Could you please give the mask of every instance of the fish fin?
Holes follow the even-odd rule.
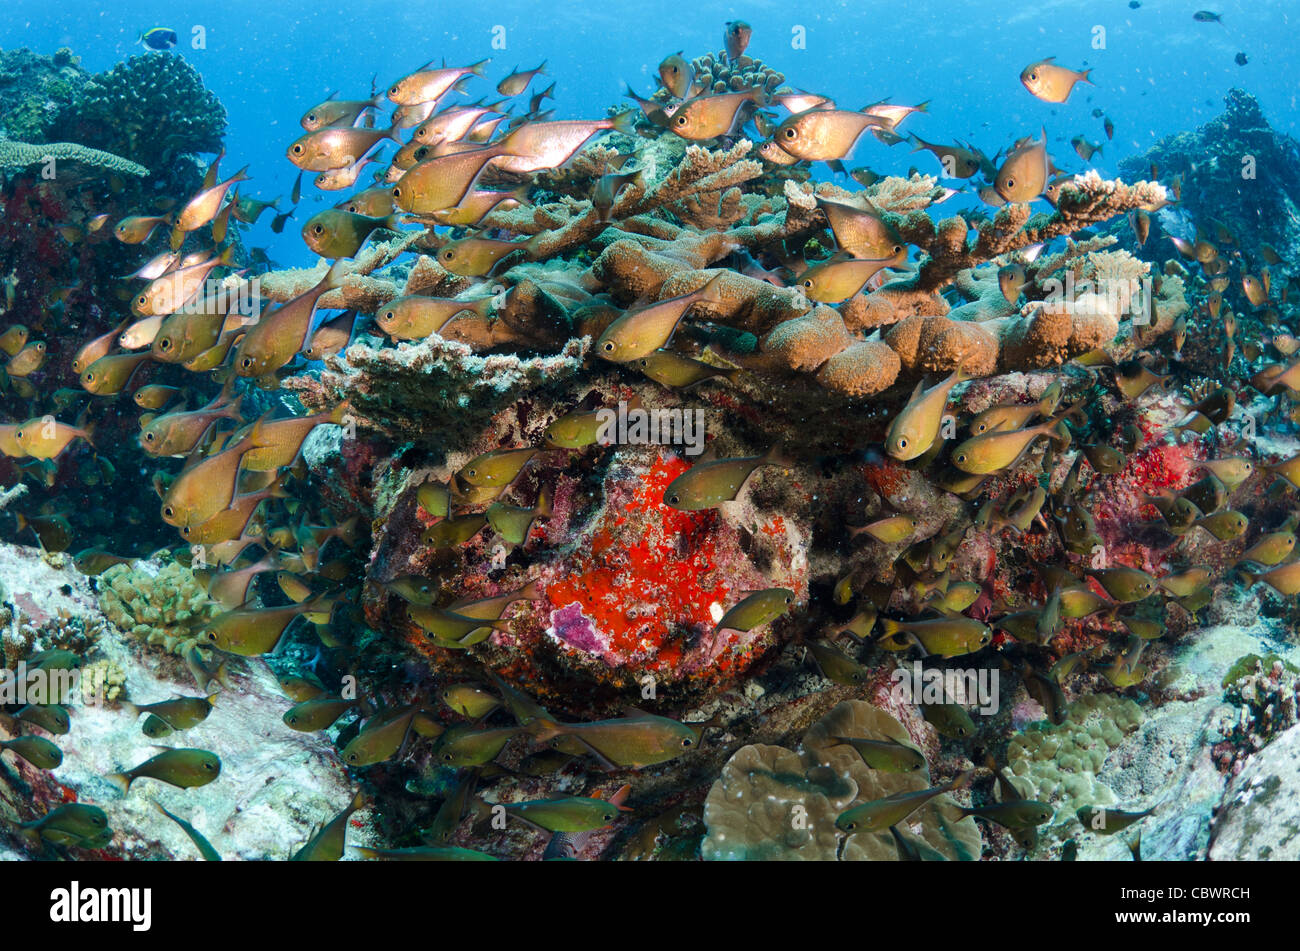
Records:
[[[128,793],[133,777],[124,773],[111,773],[104,776],[107,780],[115,785],[124,795]]]

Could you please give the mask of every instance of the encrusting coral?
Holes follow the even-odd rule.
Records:
[[[1091,694],[1082,696],[1069,705],[1060,725],[1037,720],[1012,739],[1006,753],[1012,777],[1026,781],[1025,797],[1049,803],[1056,809],[1054,827],[1073,821],[1077,809],[1086,806],[1105,806],[1118,802],[1112,790],[1096,778],[1110,754],[1126,737],[1140,726],[1144,718],[1142,710],[1133,700],[1111,694]]]
[[[925,772],[893,773],[870,768],[844,737],[896,742],[915,748],[915,742],[895,717],[865,701],[850,700],[839,704],[804,734],[801,754],[778,746],[754,745],[740,748],[727,763],[707,796],[703,817],[708,831],[701,848],[705,860],[882,861],[898,860],[898,847],[889,831],[855,833],[841,846],[842,833],[835,826],[836,817],[851,807],[897,794],[925,789],[930,784]],[[900,833],[927,858],[973,860],[980,857],[982,837],[974,819],[962,816],[950,794],[943,793],[901,822]]]

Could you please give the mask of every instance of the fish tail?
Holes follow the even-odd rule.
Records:
[[[900,622],[894,619],[886,618],[879,618],[878,621],[882,632],[879,639],[891,638],[902,632],[902,626]]]
[[[629,109],[618,114],[611,119],[611,130],[627,135],[631,135],[634,133],[636,113],[640,110]]]
[[[534,511],[534,517],[541,518],[550,518],[553,513],[553,489],[548,485],[543,485],[539,492],[538,499]]]
[[[780,443],[776,443],[763,455],[761,465],[776,465],[788,469],[794,468],[795,462],[784,451]]]
[[[344,419],[351,409],[349,401],[345,399],[339,403],[330,411],[326,421],[336,425],[341,425]]]
[[[1090,75],[1092,71],[1092,67],[1084,70],[1079,76],[1079,81],[1085,82],[1092,85],[1096,84],[1091,80]],[[1097,152],[1100,152],[1100,148],[1098,148]]]
[[[954,791],[966,787],[970,782],[974,774],[974,769],[968,769],[960,773],[956,776],[946,785],[947,791]]]
[[[562,726],[556,721],[547,717],[539,716],[532,719],[528,725],[528,731],[539,741],[546,742],[564,733]]]
[[[468,70],[475,75],[480,76],[484,76],[484,69],[490,62],[490,58],[486,58],[471,65]]]
[[[140,711],[137,705],[129,701],[121,700],[117,703],[128,713],[129,713],[132,719],[136,719],[140,715]]]
[[[124,795],[129,793],[129,789],[134,777],[126,773],[108,773],[105,778],[116,786]]]

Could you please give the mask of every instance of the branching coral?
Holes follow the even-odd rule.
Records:
[[[100,577],[100,606],[106,616],[121,630],[172,653],[183,654],[191,647],[204,647],[197,639],[206,622],[221,612],[220,606],[210,599],[191,571],[173,561],[159,567],[156,563],[138,561],[130,565],[122,564],[110,567]]]

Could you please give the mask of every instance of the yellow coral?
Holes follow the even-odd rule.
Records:
[[[100,606],[106,616],[120,629],[173,653],[182,654],[191,646],[199,646],[197,639],[203,626],[221,611],[220,605],[208,598],[205,590],[190,570],[175,562],[169,562],[160,568],[154,562],[114,565],[101,575]]]

